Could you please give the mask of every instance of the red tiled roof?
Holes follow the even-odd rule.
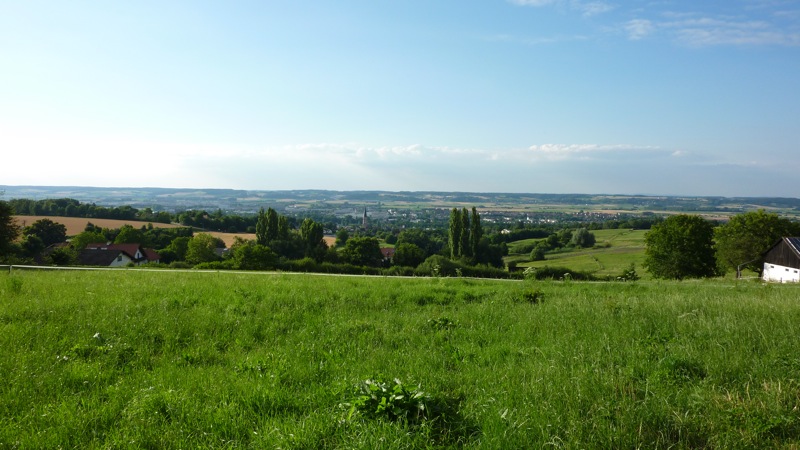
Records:
[[[138,250],[142,256],[142,258],[148,261],[156,261],[160,260],[160,255],[152,249],[142,248],[140,244],[134,243],[119,244],[101,243],[91,243],[86,246],[86,249],[95,250],[109,250],[122,251],[133,260],[136,260],[135,256]]]
[[[160,256],[155,250],[148,248],[143,248],[142,250],[147,261],[152,262],[158,261],[160,260]]]

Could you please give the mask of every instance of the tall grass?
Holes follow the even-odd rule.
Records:
[[[800,444],[800,287],[726,282],[585,283],[482,281],[463,279],[412,279],[121,271],[117,272],[18,272],[0,277],[0,448],[418,448],[441,447],[494,448],[738,448],[795,447]],[[351,414],[359,383],[365,380],[395,380],[426,395],[431,414],[413,423],[356,410]]]

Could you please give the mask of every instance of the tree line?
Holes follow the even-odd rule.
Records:
[[[496,277],[504,275],[502,255],[506,244],[494,245],[483,236],[480,218],[475,209],[463,229],[465,240],[453,262],[445,261],[451,254],[451,246],[440,230],[404,229],[395,234],[383,231],[353,230],[353,235],[345,227],[338,229],[336,245],[328,246],[324,238],[325,228],[322,223],[306,217],[301,223],[272,209],[260,209],[253,219],[254,240],[237,239],[228,250],[221,240],[192,227],[158,228],[149,223],[140,227],[125,225],[116,229],[98,227],[90,222],[83,231],[74,236],[67,236],[65,226],[50,219],[41,219],[28,226],[20,227],[13,219],[14,210],[11,202],[0,202],[0,250],[0,260],[5,262],[68,265],[78,264],[79,253],[91,243],[108,242],[117,244],[134,243],[157,250],[161,257],[159,265],[171,267],[191,267],[213,269],[323,271],[327,272],[403,274],[407,275],[454,274],[456,269],[463,273]],[[54,245],[64,243],[69,237],[69,245]],[[390,246],[382,250],[382,245]]]
[[[644,266],[654,278],[669,279],[703,278],[720,276],[731,270],[749,269],[761,275],[763,269],[764,259],[763,254],[783,237],[800,235],[800,223],[780,217],[776,214],[759,210],[733,216],[728,222],[721,224],[707,220],[697,215],[674,215],[655,225],[645,236],[646,254]]]
[[[336,245],[328,247],[324,239],[325,225],[311,218],[300,221],[269,208],[231,227],[238,228],[245,225],[256,234],[256,239],[251,241],[240,239],[223,252],[224,242],[190,226],[179,228],[158,228],[149,223],[138,228],[130,225],[115,229],[100,228],[90,223],[83,232],[71,237],[69,246],[47,251],[48,247],[67,240],[65,226],[48,219],[39,220],[26,227],[19,226],[13,219],[16,204],[28,208],[38,203],[43,209],[33,208],[35,212],[50,214],[76,208],[90,211],[92,206],[68,199],[41,201],[0,201],[0,261],[17,263],[75,264],[78,251],[95,242],[136,243],[159,251],[163,265],[178,267],[207,267],[223,269],[272,269],[356,272],[368,268],[395,274],[457,270],[461,271],[504,270],[503,257],[508,254],[507,242],[536,238],[542,239],[526,249],[534,260],[563,247],[592,247],[595,236],[589,231],[599,227],[591,224],[584,228],[558,230],[551,226],[517,227],[511,230],[486,230],[477,209],[452,208],[447,229],[366,230],[342,227],[336,231]],[[721,276],[729,270],[748,269],[761,274],[764,252],[783,236],[800,236],[800,224],[760,210],[734,216],[726,223],[713,222],[696,215],[679,214],[664,218],[650,217],[636,225],[653,225],[645,238],[645,267],[653,277],[677,279]],[[183,220],[194,224],[205,219],[218,224],[232,224],[239,220],[238,216],[227,216],[220,213],[184,212]],[[117,217],[141,217],[140,211],[130,207],[112,208]],[[393,254],[382,252],[382,245],[393,247]]]

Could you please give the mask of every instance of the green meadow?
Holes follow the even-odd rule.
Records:
[[[798,448],[800,436],[800,286],[728,281],[595,283],[476,280],[461,278],[399,278],[240,273],[113,271],[17,271],[0,275],[0,448],[40,449],[55,448],[389,448]]]
[[[645,249],[644,236],[647,230],[611,229],[607,230],[591,230],[596,239],[595,247],[583,249],[566,249],[562,251],[547,254],[545,260],[539,261],[530,261],[529,253],[513,254],[519,249],[536,242],[539,239],[531,239],[515,242],[508,246],[511,255],[507,260],[517,262],[519,268],[533,267],[538,268],[547,266],[567,268],[571,270],[588,273],[598,278],[617,277],[634,263],[640,277],[646,278],[650,276],[642,267],[645,257]]]

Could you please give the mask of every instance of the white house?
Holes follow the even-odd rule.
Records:
[[[774,245],[764,254],[765,260],[763,268],[762,279],[766,281],[780,282],[784,283],[789,282],[800,282],[800,237],[784,237]]]

